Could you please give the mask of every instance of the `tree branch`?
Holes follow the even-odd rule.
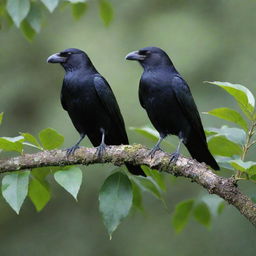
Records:
[[[8,159],[0,160],[0,173],[22,170],[46,166],[62,166],[79,164],[88,165],[98,163],[112,163],[118,166],[127,163],[142,165],[146,165],[157,170],[169,173],[176,176],[182,176],[188,178],[202,186],[211,194],[215,194],[219,196],[229,203],[236,207],[255,227],[256,225],[256,204],[253,203],[250,198],[242,193],[238,188],[236,182],[233,178],[227,178],[221,177],[215,174],[203,163],[199,163],[194,160],[180,156],[175,164],[169,162],[170,157],[167,153],[160,151],[156,152],[155,156],[152,158],[148,156],[149,150],[141,145],[123,145],[119,146],[108,146],[102,158],[97,157],[96,148],[86,148],[82,147],[77,150],[74,155],[67,158],[66,151],[62,150],[45,151],[32,154],[25,154],[21,156]]]

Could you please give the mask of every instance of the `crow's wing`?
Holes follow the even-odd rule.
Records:
[[[206,141],[206,139],[203,127],[199,113],[189,88],[187,84],[183,78],[179,76],[175,76],[172,80],[172,88],[174,92],[180,108],[189,122],[193,128],[194,131],[205,141]]]
[[[124,121],[122,116],[117,102],[113,92],[107,81],[106,81],[102,76],[98,75],[94,77],[94,85],[98,96],[100,101],[104,107],[107,111],[111,119],[118,129],[120,133],[122,136],[123,143],[128,143],[128,140],[126,132],[125,127]]]

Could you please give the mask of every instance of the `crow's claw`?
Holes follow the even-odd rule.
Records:
[[[66,149],[67,154],[66,152],[68,158],[69,156],[74,154],[75,152],[79,147],[78,145],[75,145],[71,147]]]
[[[162,151],[162,150],[159,146],[155,146],[149,151],[148,156],[150,156],[152,159],[157,151]]]
[[[106,144],[102,143],[97,147],[96,153],[99,158],[102,158],[103,155],[106,150]]]
[[[173,152],[175,153],[172,153],[170,158],[170,162],[176,162],[178,159],[180,155],[178,152]]]

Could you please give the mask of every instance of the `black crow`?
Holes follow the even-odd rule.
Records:
[[[146,110],[150,120],[159,133],[160,137],[158,142],[153,148],[150,153],[152,157],[156,151],[160,149],[159,145],[164,138],[170,134],[177,135],[180,140],[176,151],[172,155],[170,160],[174,161],[178,159],[181,142],[183,142],[193,158],[200,162],[204,162],[216,170],[218,170],[219,166],[209,151],[202,123],[195,103],[189,88],[186,82],[177,71],[169,57],[162,49],[155,47],[147,47],[130,53],[126,57],[127,60],[136,60],[140,63],[144,70],[140,80],[139,91],[139,98],[141,106]]]
[[[61,93],[61,103],[63,108],[68,112],[73,124],[80,135],[79,141],[72,147],[66,150],[68,155],[73,154],[85,136],[88,136],[92,144],[97,148],[97,153],[101,157],[105,149],[106,145],[113,145],[128,144],[128,138],[126,133],[124,121],[115,97],[107,81],[98,72],[85,52],[81,50],[73,48],[70,48],[50,56],[47,60],[48,63],[60,63],[64,69],[65,73]],[[139,175],[145,175],[140,167],[141,166],[134,166],[129,164],[125,164],[131,173]]]

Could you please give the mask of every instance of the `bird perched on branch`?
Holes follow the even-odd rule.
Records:
[[[127,60],[135,60],[140,63],[144,70],[140,80],[139,91],[139,98],[141,106],[146,110],[149,118],[156,129],[159,133],[160,137],[158,142],[152,149],[150,153],[153,157],[156,151],[160,149],[160,144],[165,137],[170,134],[177,135],[180,140],[177,149],[171,156],[171,161],[176,161],[179,155],[181,142],[183,142],[193,158],[200,162],[204,162],[217,171],[219,168],[218,164],[209,151],[202,123],[195,103],[189,88],[186,82],[177,71],[169,57],[162,49],[155,47],[148,47],[129,53],[126,57]]]
[[[73,146],[66,151],[68,155],[73,154],[85,136],[88,136],[91,142],[97,149],[97,154],[101,157],[105,150],[106,145],[113,145],[128,144],[128,138],[126,133],[124,121],[115,97],[107,81],[98,72],[85,52],[81,50],[73,48],[70,48],[50,56],[47,60],[48,63],[59,63],[64,68],[65,72],[61,93],[61,103],[63,108],[68,112],[73,124],[80,135],[79,141]],[[132,174],[145,175],[140,167],[128,164],[125,165]]]

